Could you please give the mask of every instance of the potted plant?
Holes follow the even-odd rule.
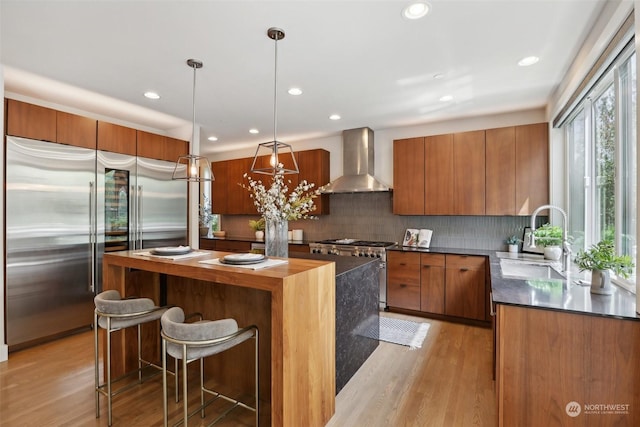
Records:
[[[265,222],[265,221],[264,217],[262,217],[257,220],[249,220],[249,225],[251,229],[255,232],[255,235],[256,239],[261,240],[264,238]]]
[[[521,241],[522,243],[522,239],[518,238],[516,235],[512,235],[505,240],[505,242],[508,246],[508,251],[511,253],[517,253],[518,251],[518,246]]]
[[[627,279],[631,275],[634,265],[630,256],[626,255],[616,255],[613,242],[609,240],[602,240],[587,250],[582,250],[578,252],[575,261],[581,271],[590,270],[592,275],[591,282],[591,293],[609,295],[613,293],[613,288],[610,281],[610,272],[612,271],[617,275]]]
[[[538,228],[533,231],[533,235],[535,236],[535,245],[544,248],[544,258],[555,261],[559,260],[562,254],[562,248],[561,248],[563,237],[563,232],[561,227],[552,225],[548,223]]]

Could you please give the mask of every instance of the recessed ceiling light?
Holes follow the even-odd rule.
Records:
[[[296,87],[293,87],[288,90],[288,93],[291,95],[297,96],[302,94],[302,90],[301,89]]]
[[[420,1],[418,2],[413,2],[403,9],[403,16],[408,19],[414,20],[419,19],[423,17],[428,14],[429,10],[429,5],[425,2]]]
[[[440,73],[437,73],[433,75],[433,78],[436,79],[441,79],[445,76],[444,75]]]
[[[213,142],[218,141],[218,138],[215,136],[210,136],[207,138],[208,140]]]
[[[518,63],[519,66],[529,66],[534,64],[538,62],[539,60],[540,59],[536,56],[527,56],[529,57],[522,58]]]
[[[155,100],[160,99],[160,95],[158,93],[150,91],[148,91],[144,93],[144,96],[149,99]]]
[[[259,134],[259,130],[258,130],[254,128],[253,128],[249,130],[249,133],[254,134]]]
[[[329,116],[329,119],[332,120],[340,120],[341,118],[341,116],[337,114],[333,114]]]
[[[449,101],[453,100],[453,96],[451,95],[444,95],[446,96],[442,96],[439,100],[443,102]]]

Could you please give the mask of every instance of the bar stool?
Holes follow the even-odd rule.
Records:
[[[259,425],[259,384],[258,361],[258,328],[254,325],[239,329],[237,323],[234,319],[210,320],[202,320],[202,315],[196,313],[200,320],[193,323],[185,323],[185,316],[183,310],[178,307],[172,307],[165,312],[161,318],[163,385],[164,426],[168,426],[167,388],[166,365],[167,353],[176,359],[182,360],[183,390],[183,426],[188,427],[188,419],[197,412],[201,410],[201,417],[205,418],[205,408],[211,403],[220,398],[234,404],[212,422],[209,426],[214,425],[223,418],[232,410],[239,406],[255,412],[255,426]],[[227,350],[251,338],[255,338],[255,408],[249,405],[231,397],[222,394],[204,386],[204,358]],[[200,406],[190,414],[188,413],[187,382],[187,367],[189,362],[200,359]],[[215,397],[205,404],[205,393]]]
[[[141,324],[160,319],[163,314],[167,311],[167,307],[157,307],[150,298],[132,298],[122,299],[118,290],[107,290],[97,295],[94,299],[95,306],[94,317],[95,380],[96,406],[96,418],[100,418],[100,393],[107,398],[108,418],[108,425],[112,426],[112,397],[129,388],[142,382],[142,368],[151,367],[161,370],[161,367],[143,359],[141,355]],[[127,328],[132,326],[138,326],[137,348],[138,368],[138,382],[131,383],[112,391],[112,384],[135,373],[136,371],[129,372],[115,379],[111,379],[111,333],[118,330]],[[99,372],[99,346],[98,331],[99,327],[106,331],[106,383],[100,383]]]

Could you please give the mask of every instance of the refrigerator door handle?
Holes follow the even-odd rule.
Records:
[[[131,243],[131,249],[135,250],[138,249],[137,244],[137,221],[133,221],[137,216],[137,211],[138,209],[137,204],[136,187],[133,185],[131,185],[130,190],[130,200],[131,212],[128,225],[130,234],[129,239]]]
[[[89,180],[89,229],[91,253],[90,266],[90,270],[89,291],[93,293],[95,292],[96,266],[95,268],[96,250],[96,238],[97,232],[96,225],[97,221],[95,217],[95,209],[96,193],[95,182]]]
[[[142,230],[143,230],[142,224],[143,210],[143,202],[142,204],[143,199],[142,195],[143,191],[143,186],[139,185],[137,188],[137,206],[138,206],[136,218],[136,224],[138,244],[138,248],[143,250],[143,234]]]

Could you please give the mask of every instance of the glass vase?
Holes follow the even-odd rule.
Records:
[[[265,224],[266,224],[264,240],[265,240],[265,255],[268,256],[288,258],[288,220],[266,220]]]

